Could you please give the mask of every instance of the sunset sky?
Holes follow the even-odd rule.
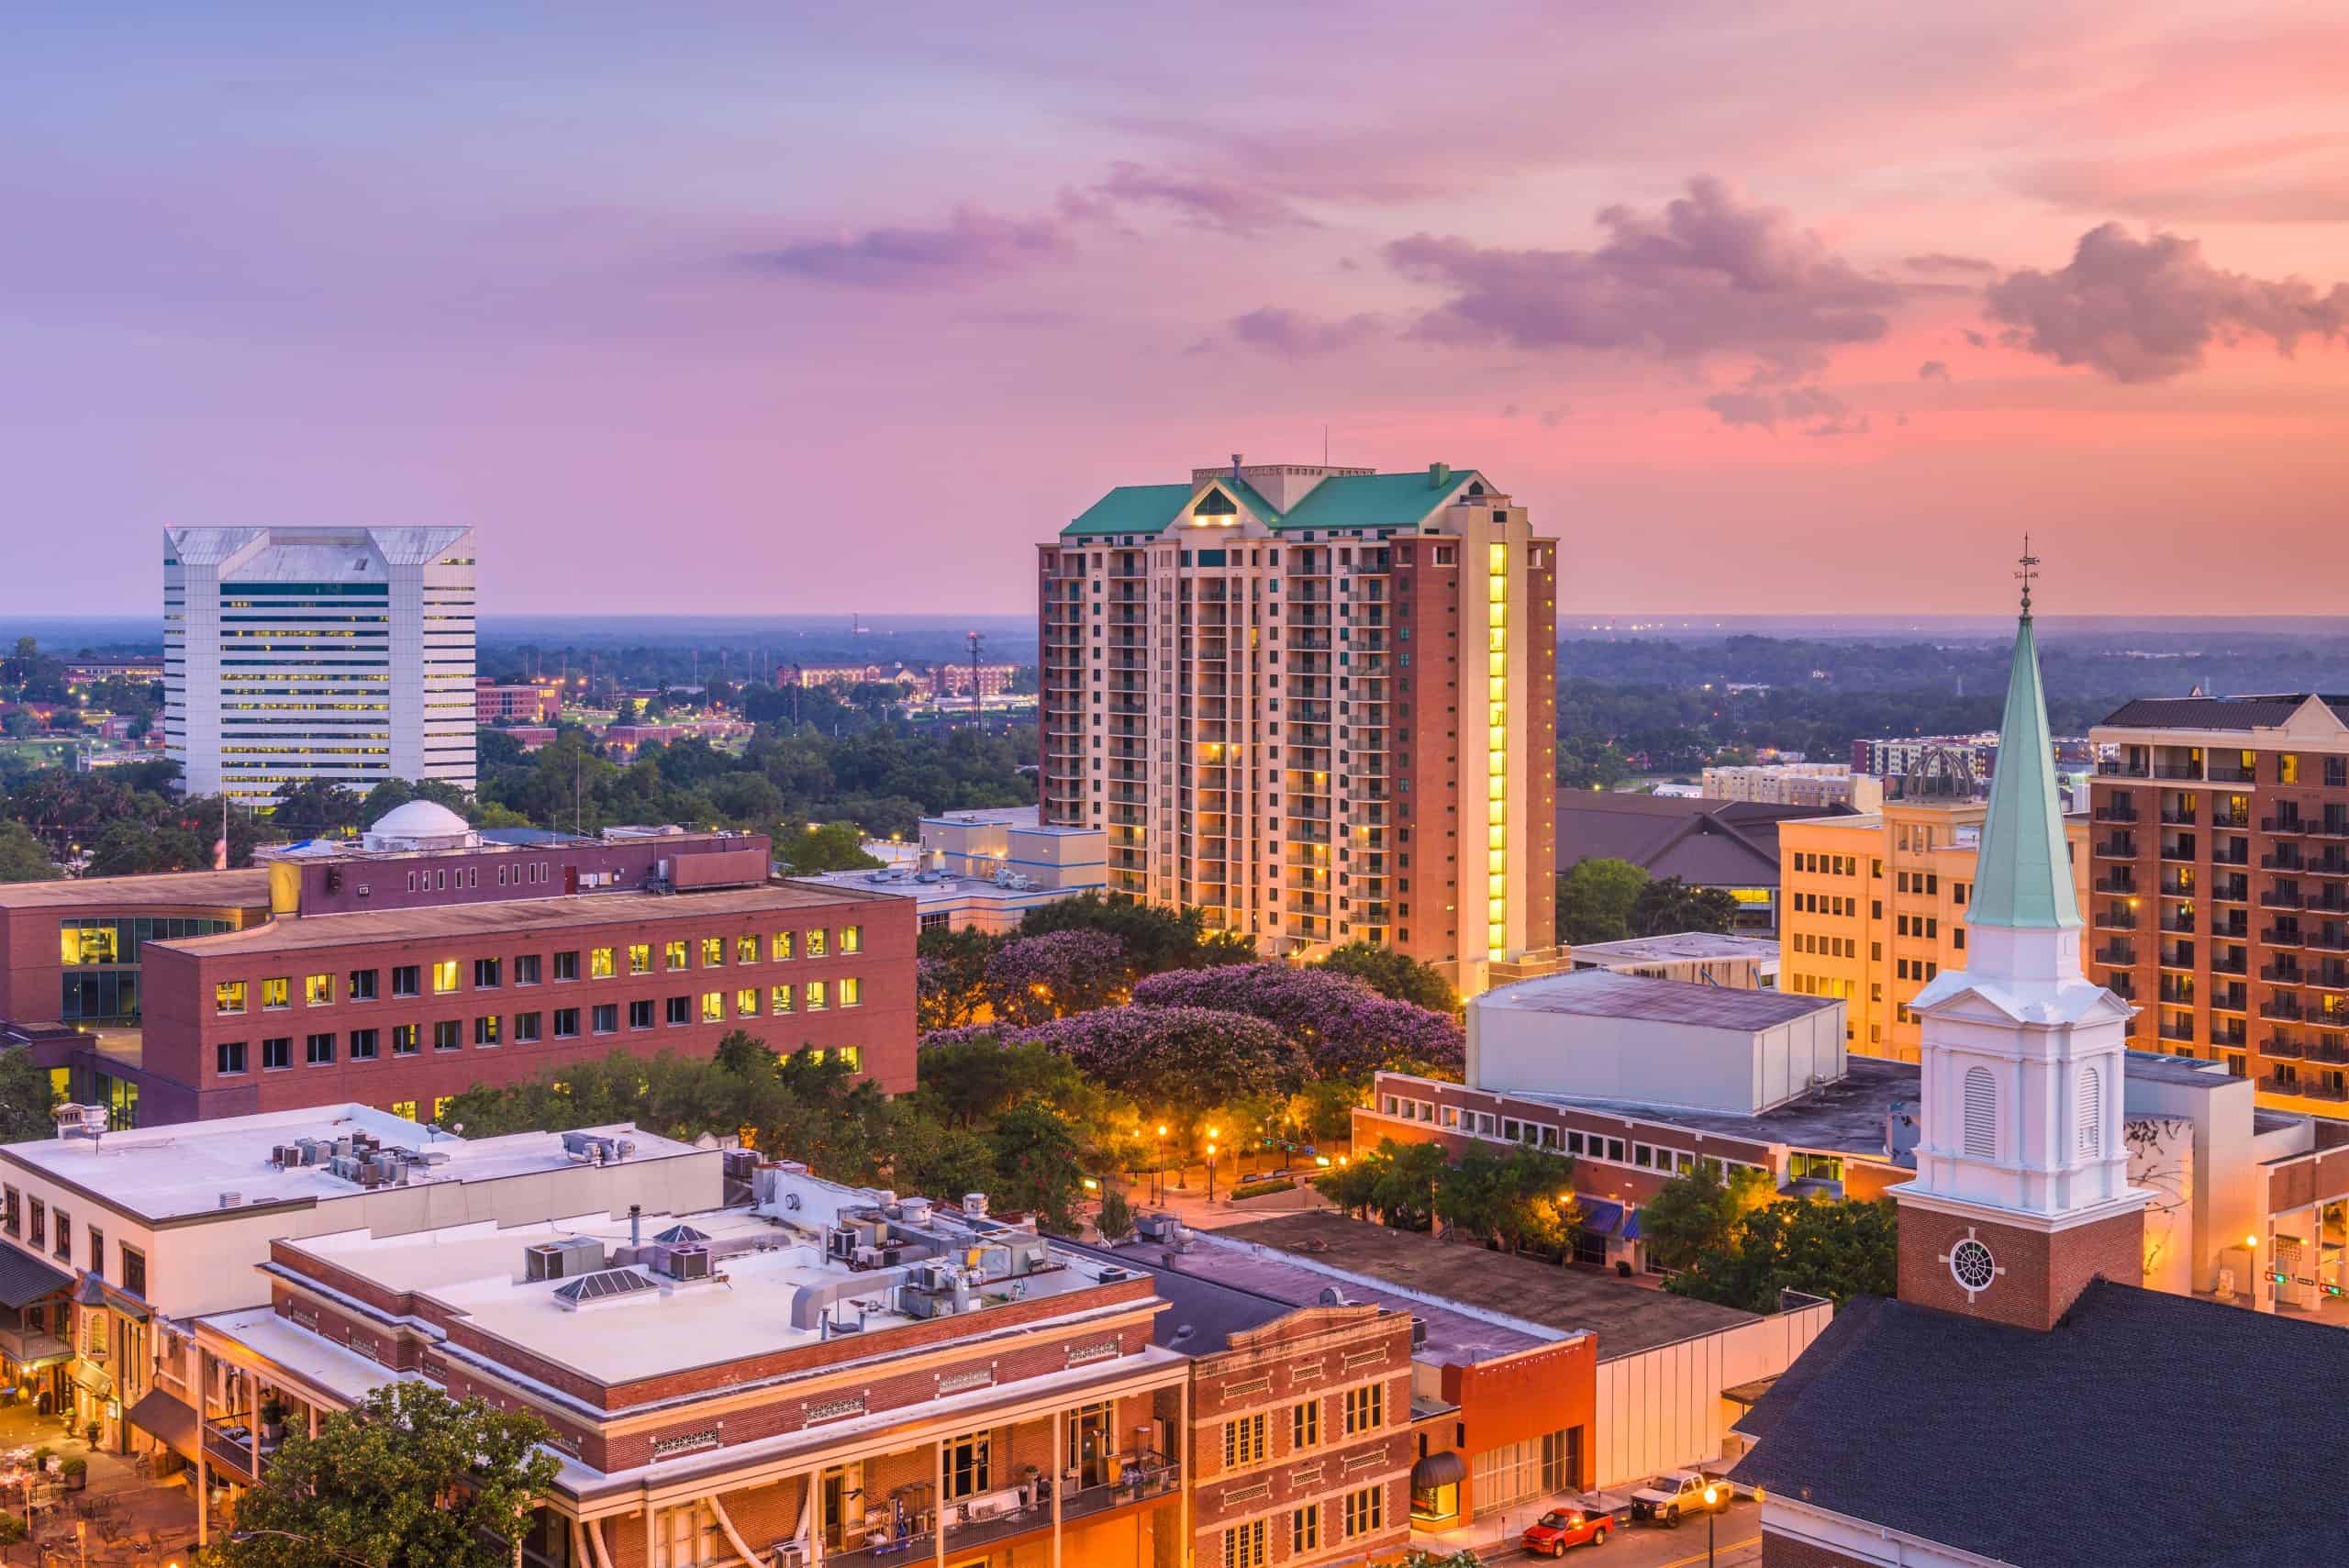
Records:
[[[470,523],[480,528],[484,614],[1019,610],[1032,604],[1033,547],[1114,484],[1170,481],[1230,455],[1340,463],[1481,468],[1564,540],[1561,610],[1977,612],[2005,601],[2013,538],[2028,526],[2047,563],[2043,606],[2072,614],[2339,612],[2299,584],[2349,580],[2349,39],[2338,6],[1997,0],[1935,7],[1715,0],[1374,7],[1347,5],[258,5],[221,2],[19,9],[0,67],[0,612],[143,612],[156,604],[164,523]]]

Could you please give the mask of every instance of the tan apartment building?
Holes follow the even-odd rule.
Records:
[[[1553,945],[1556,540],[1535,536],[1525,509],[1480,473],[1437,463],[1406,474],[1299,464],[1243,465],[1193,470],[1188,482],[1114,488],[1040,549],[1041,798],[1044,823],[1107,829],[1110,889],[1167,905],[1201,906],[1217,927],[1252,935],[1264,953],[1303,957],[1353,940],[1388,946],[1441,967],[1464,993],[1483,989],[1491,967]]]
[[[1943,970],[1965,967],[1966,914],[1986,802],[1920,800],[1887,803],[1872,813],[1781,823],[1780,988],[1793,993],[1845,1000],[1851,1050],[1911,1062],[1919,1061],[1921,1030],[1908,1002]],[[2077,895],[2087,907],[2089,862],[2087,821],[2075,816],[2065,819]]]
[[[2297,695],[2132,701],[2091,730],[2108,753],[2092,783],[2096,896],[2083,906],[2090,930],[2090,977],[2139,1005],[2131,1042],[2139,1049],[2223,1061],[2235,1074],[2255,1077],[2264,1103],[2326,1112],[2349,1098],[2349,697]]]

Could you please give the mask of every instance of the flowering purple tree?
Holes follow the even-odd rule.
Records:
[[[1125,984],[1124,946],[1117,938],[1092,929],[1070,929],[1007,941],[985,960],[985,990],[996,1021],[1011,1026],[1029,1026],[1102,1007],[1117,997]]]
[[[1246,1016],[1196,1007],[1128,1006],[1073,1016],[1027,1029],[1009,1039],[1041,1043],[1067,1058],[1094,1082],[1146,1107],[1163,1108],[1186,1124],[1214,1108],[1247,1099],[1292,1094],[1310,1076],[1310,1066],[1298,1046],[1275,1027]]]
[[[1460,1023],[1450,1016],[1383,996],[1362,981],[1327,970],[1292,968],[1275,962],[1163,973],[1138,982],[1132,995],[1137,1006],[1197,1007],[1242,1014],[1269,1023],[1303,1050],[1316,1075],[1326,1080],[1362,1081],[1379,1068],[1406,1066],[1442,1073],[1458,1073],[1464,1061],[1464,1036]]]

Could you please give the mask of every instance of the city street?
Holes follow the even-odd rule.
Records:
[[[1627,1524],[1612,1533],[1604,1547],[1575,1548],[1556,1561],[1581,1568],[1699,1568],[1708,1563],[1706,1527],[1703,1519],[1693,1519],[1674,1529]],[[1715,1519],[1716,1543],[1711,1560],[1716,1568],[1756,1568],[1761,1562],[1760,1511],[1753,1503],[1741,1502]],[[1531,1555],[1512,1543],[1505,1548],[1485,1548],[1482,1554],[1486,1564],[1517,1564],[1553,1561]]]

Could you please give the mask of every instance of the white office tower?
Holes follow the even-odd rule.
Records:
[[[471,791],[475,785],[475,534],[463,527],[401,528],[199,527],[164,529],[165,724],[168,755],[183,763],[182,788],[190,795],[225,795],[264,808],[285,788],[311,779],[333,780],[362,792],[388,779],[443,781]]]

